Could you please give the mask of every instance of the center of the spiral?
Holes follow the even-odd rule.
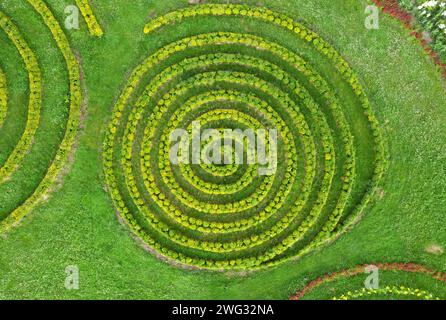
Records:
[[[184,128],[176,128],[170,134],[170,139],[171,145],[169,155],[170,162],[175,165],[182,164],[188,164],[211,166],[215,166],[218,168],[229,168],[235,165],[258,165],[258,175],[272,175],[276,172],[278,155],[277,150],[278,138],[277,129],[267,129],[220,128],[202,127],[201,121],[193,121],[191,131]]]

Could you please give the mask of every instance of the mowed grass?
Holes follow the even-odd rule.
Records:
[[[243,275],[239,274],[181,270],[162,262],[145,251],[130,235],[128,228],[119,223],[104,185],[101,155],[102,142],[112,107],[132,69],[164,39],[149,38],[142,33],[143,26],[153,14],[160,14],[185,5],[188,1],[167,0],[163,1],[134,1],[130,4],[108,1],[94,1],[95,11],[106,32],[102,39],[89,37],[84,22],[79,31],[66,31],[73,46],[81,54],[88,93],[88,113],[73,165],[62,186],[48,201],[25,219],[21,225],[0,240],[0,298],[60,298],[215,299],[285,299],[308,281],[326,272],[345,269],[358,264],[376,262],[418,262],[440,271],[446,271],[445,255],[431,255],[424,250],[433,243],[446,248],[446,235],[444,228],[446,200],[443,193],[446,188],[445,170],[446,112],[446,90],[439,72],[417,43],[399,23],[386,16],[381,16],[380,30],[365,30],[364,25],[366,1],[346,0],[321,1],[286,0],[264,1],[264,5],[300,20],[330,42],[350,63],[359,76],[383,128],[389,147],[390,163],[379,194],[365,213],[360,223],[334,243],[299,260],[286,263],[274,268]],[[80,270],[80,289],[72,291],[64,289],[65,267],[76,264]],[[18,23],[25,25],[28,15],[11,1],[1,0],[0,5]],[[69,1],[49,0],[48,4],[61,22],[64,17],[63,10]],[[65,91],[67,85],[64,77],[60,77],[60,87],[45,89]],[[32,24],[25,28],[32,38]],[[36,174],[30,174],[28,179],[37,179]],[[243,1],[255,5],[258,1]]]

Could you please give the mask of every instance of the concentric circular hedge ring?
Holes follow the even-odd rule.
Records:
[[[118,211],[134,232],[159,254],[182,264],[214,269],[251,269],[275,264],[301,255],[331,239],[356,219],[368,202],[384,169],[384,150],[379,127],[363,90],[352,70],[336,51],[316,34],[282,14],[265,9],[238,5],[201,5],[172,12],[151,21],[145,28],[146,33],[155,33],[189,23],[196,33],[188,36],[181,33],[161,46],[135,69],[116,104],[104,145],[104,164],[107,183]],[[173,163],[169,156],[175,141],[171,141],[171,133],[176,129],[183,129],[185,137],[193,135],[194,130],[214,129],[219,134],[235,129],[265,132],[262,143],[277,153],[277,163],[266,175],[258,174],[266,163],[212,164],[197,164],[190,161],[194,156],[191,146],[183,150],[185,162]],[[209,26],[216,16],[233,21],[242,16],[250,19],[229,24],[233,30],[196,32],[203,25]],[[247,146],[247,136],[233,136],[228,137],[235,145]],[[257,25],[255,33],[242,32],[244,23]],[[265,24],[277,33],[277,37],[262,32]],[[201,140],[202,149],[212,148]],[[270,141],[276,131],[277,144]],[[296,41],[282,42],[287,37]],[[310,51],[315,58],[307,59]]]
[[[38,153],[42,144],[41,138],[43,134],[38,134],[39,130],[44,131],[41,127],[43,120],[45,126],[51,126],[43,114],[46,107],[42,99],[44,88],[52,79],[41,71],[41,62],[38,55],[28,43],[28,39],[20,29],[6,13],[0,10],[0,30],[8,39],[10,43],[5,43],[4,47],[12,47],[7,52],[16,54],[18,56],[10,59],[22,60],[27,77],[28,89],[28,106],[26,112],[26,121],[16,143],[0,164],[0,193],[9,193],[13,195],[8,198],[11,203],[2,203],[2,209],[0,213],[0,233],[5,232],[15,225],[43,199],[59,175],[61,170],[66,164],[69,154],[72,149],[79,121],[81,105],[80,70],[79,65],[70,47],[67,39],[62,29],[51,11],[43,0],[28,0],[29,9],[35,11],[37,17],[33,18],[42,20],[54,40],[56,50],[65,60],[69,78],[67,84],[69,100],[66,95],[58,99],[67,103],[67,110],[62,112],[68,114],[64,128],[64,133],[55,144],[56,149],[52,158],[39,157],[41,162],[48,162],[48,167],[43,168],[44,172],[39,173],[39,181],[25,182],[26,188],[23,187],[23,181],[17,182],[26,170],[33,165],[33,170],[37,170],[29,159]],[[8,104],[20,103],[20,99],[8,99],[8,93],[7,84],[12,87],[16,84],[11,81],[6,82],[6,70],[0,72],[0,127],[3,135],[12,136],[10,128],[17,126],[17,120],[7,116],[9,111]],[[13,68],[19,68],[18,66],[9,67],[9,72]],[[50,154],[50,150],[45,149],[45,153]],[[57,122],[57,131],[61,125]],[[11,125],[13,119],[15,123]],[[35,147],[36,143],[40,147]]]
[[[257,165],[246,166],[243,176],[237,178],[234,183],[230,184],[221,183],[223,179],[216,180],[220,183],[212,181],[203,181],[193,170],[190,165],[180,163],[179,165],[181,172],[176,175],[177,179],[180,183],[183,176],[189,184],[205,193],[215,195],[230,195],[234,197],[236,193],[245,189],[257,178],[263,177],[256,175]],[[246,114],[232,109],[217,109],[206,113],[194,119],[203,125],[203,128],[217,128],[221,125],[220,122],[227,120],[228,116],[231,119],[238,119],[233,124],[235,128],[241,128],[244,130],[251,128],[261,129],[262,127],[260,123]],[[236,163],[232,165],[223,166],[217,166],[210,164],[201,163],[200,167],[211,176],[224,177],[230,177],[238,171],[238,167]],[[230,140],[241,148],[243,148],[243,142],[239,137],[235,136]],[[212,148],[213,143],[208,143],[203,146],[203,152]],[[189,123],[187,128],[190,133],[193,125]],[[221,136],[224,136],[224,129],[219,130]],[[164,132],[168,134],[169,130],[167,125]],[[168,158],[168,153],[164,152],[163,156]],[[171,167],[171,169],[177,171],[177,166]],[[224,168],[229,167],[229,171]],[[246,152],[243,157],[246,158]],[[173,131],[175,128],[170,127]]]

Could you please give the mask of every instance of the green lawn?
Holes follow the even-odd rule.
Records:
[[[402,271],[381,271],[379,279],[379,289],[392,288],[397,288],[402,291],[408,291],[409,288],[413,289],[424,288],[422,291],[432,295],[434,299],[444,299],[446,293],[446,289],[443,282],[433,279],[429,275],[418,273],[409,273]],[[355,292],[364,288],[364,282],[365,276],[361,274],[353,277],[341,278],[331,283],[325,283],[309,291],[303,298],[311,300],[318,299],[328,299],[339,298],[348,292]],[[361,299],[376,299],[380,300],[385,299],[405,299],[410,300],[415,298],[410,294],[404,294],[399,295],[394,292],[392,296],[379,294],[375,295],[366,295]]]
[[[358,264],[386,262],[415,262],[446,273],[446,256],[427,253],[426,247],[434,244],[445,248],[446,192],[446,87],[440,73],[419,44],[400,23],[385,15],[380,15],[380,27],[377,31],[364,29],[366,1],[360,0],[285,0],[263,1],[263,5],[301,21],[335,47],[349,63],[359,77],[382,128],[388,145],[389,163],[378,192],[359,223],[333,243],[297,260],[285,262],[275,267],[247,273],[184,270],[165,263],[147,252],[132,237],[128,227],[119,222],[105,183],[101,152],[112,109],[132,70],[146,57],[179,30],[174,30],[152,37],[143,33],[144,26],[154,14],[159,15],[186,5],[187,0],[141,1],[122,2],[95,0],[93,8],[104,30],[104,35],[101,39],[89,36],[85,23],[81,20],[81,29],[66,31],[72,47],[80,54],[85,80],[87,108],[73,162],[61,185],[48,200],[27,216],[18,226],[0,238],[0,299],[39,298],[90,299],[284,299],[311,280],[327,272],[346,269]],[[67,118],[65,97],[68,93],[67,77],[62,57],[53,44],[49,31],[25,0],[0,0],[0,10],[8,14],[20,28],[39,58],[45,82],[41,129],[37,132],[36,141],[21,168],[7,184],[0,184],[0,219],[29,195],[44,173],[63,135],[63,129]],[[14,85],[10,86],[11,104],[18,106],[7,115],[15,120],[0,129],[0,164],[15,144],[17,134],[22,131],[26,112],[26,73],[19,56],[4,34],[0,31],[0,65]],[[80,290],[65,290],[65,267],[76,264],[80,271]],[[75,1],[47,0],[48,5],[60,22],[64,21],[64,7]],[[196,30],[228,28],[228,23],[215,24],[216,19],[208,19],[208,25],[196,26]],[[437,284],[423,278],[413,282],[434,291]],[[331,298],[323,290],[314,294],[314,298]],[[392,284],[393,275],[386,275],[381,282]],[[186,23],[181,32],[185,34],[192,32]],[[259,1],[242,1],[247,4],[258,5]],[[350,283],[341,286],[349,290],[354,286]],[[367,143],[362,154],[367,154]]]

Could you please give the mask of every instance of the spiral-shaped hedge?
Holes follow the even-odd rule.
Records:
[[[370,200],[376,185],[384,170],[384,149],[379,126],[358,77],[338,52],[318,35],[286,15],[263,8],[240,5],[213,5],[196,6],[174,11],[150,21],[143,31],[156,40],[156,46],[134,70],[114,107],[104,146],[104,169],[110,193],[120,215],[135,233],[158,254],[181,264],[212,269],[252,269],[277,263],[300,255],[328,241],[356,220]],[[198,121],[202,130],[210,127],[222,133],[227,129],[277,130],[277,168],[272,175],[258,175],[261,164],[244,164],[214,165],[173,163],[168,159],[171,148],[170,134],[174,129],[183,128],[190,134]],[[234,144],[245,144],[243,137],[233,137]]]
[[[42,0],[29,0],[11,4],[11,6],[19,5],[27,9],[32,22],[22,21],[17,17],[9,17],[8,6],[0,7],[0,29],[2,45],[0,59],[0,133],[1,139],[0,164],[0,233],[6,231],[17,223],[41,201],[47,197],[54,183],[64,167],[73,146],[79,121],[81,105],[80,71],[78,63],[62,29],[49,7]],[[52,37],[52,42],[42,42],[23,31],[24,25],[33,25],[38,31],[42,30],[41,38]],[[63,63],[56,61],[46,61],[42,68],[42,61],[47,53],[51,57],[58,55]],[[55,96],[59,91],[56,87],[66,87],[65,93]],[[65,81],[62,85],[57,79],[61,75],[65,76]],[[54,70],[45,70],[50,65]],[[55,112],[50,110],[55,108],[61,108]],[[57,115],[60,119],[50,118]]]

